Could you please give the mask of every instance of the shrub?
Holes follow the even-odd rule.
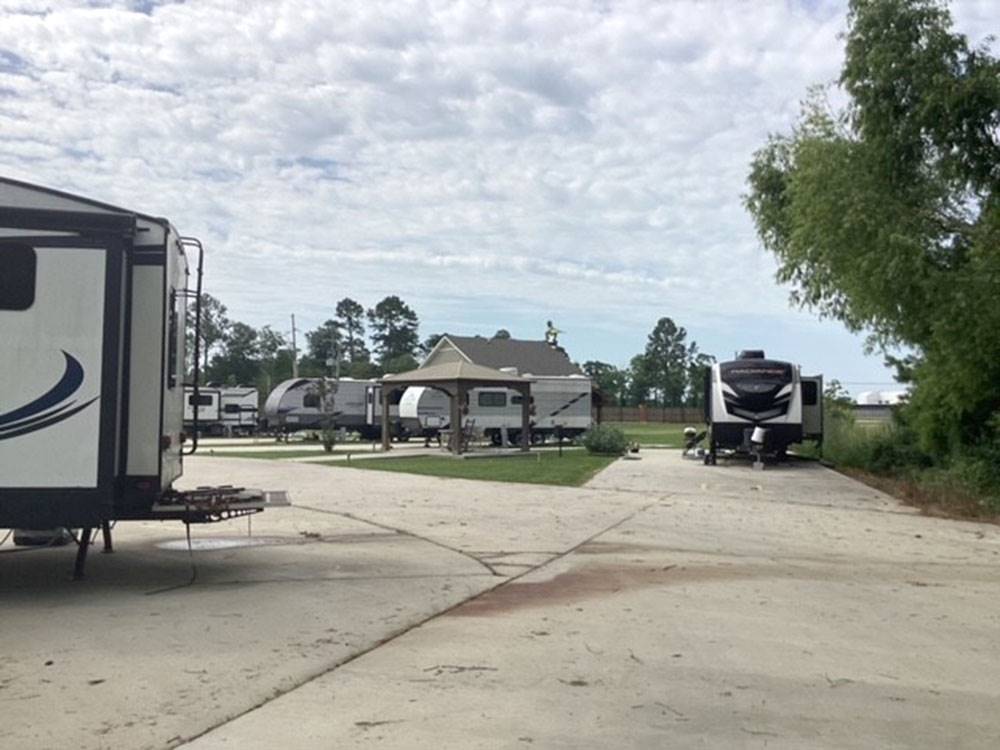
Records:
[[[583,435],[582,443],[589,453],[612,455],[621,455],[625,453],[628,447],[628,441],[624,432],[618,428],[601,425],[597,425]]]

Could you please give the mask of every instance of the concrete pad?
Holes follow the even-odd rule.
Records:
[[[582,541],[646,500],[596,495],[593,503],[579,502],[576,494],[508,484],[453,482],[407,475],[261,461],[193,458],[187,461],[182,485],[231,484],[289,490],[296,505],[246,519],[192,529],[194,567],[179,523],[122,523],[115,529],[115,554],[91,553],[84,582],[70,582],[74,548],[0,552],[0,592],[5,606],[0,638],[0,706],[6,742],[12,747],[53,747],[70,742],[81,748],[158,748],[177,744],[252,709],[513,575]]]
[[[760,473],[738,465],[710,468],[683,461],[677,453],[660,452],[639,462],[617,462],[577,495],[580,505],[609,497],[645,499],[604,531],[522,576],[467,602],[193,742],[190,748],[351,747],[373,744],[390,748],[827,747],[994,748],[1000,735],[1000,645],[995,637],[1000,619],[1000,528],[921,517],[887,497],[814,464]]]

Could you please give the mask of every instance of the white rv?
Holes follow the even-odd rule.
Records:
[[[705,415],[709,430],[709,449],[705,456],[705,463],[714,464],[719,449],[783,458],[789,446],[804,440],[822,441],[823,429],[822,376],[802,376],[798,365],[787,362],[767,359],[761,350],[747,350],[740,353],[736,360],[714,364],[706,374]]]
[[[282,433],[319,429],[327,415],[323,407],[319,386],[319,378],[299,378],[284,381],[274,388],[265,403],[263,420],[266,430]],[[348,378],[328,381],[332,405],[328,407],[333,418],[333,426],[355,432],[365,439],[376,439],[380,438],[381,400],[377,396],[379,389],[374,381]],[[391,404],[390,417],[394,426],[394,434],[398,435],[398,404]]]
[[[198,522],[241,512],[249,506],[218,487],[214,492],[212,513],[206,510],[204,495],[188,496],[172,491],[172,483],[181,475],[185,387],[185,334],[189,299],[197,294],[188,282],[200,279],[200,242],[183,239],[167,220],[0,177],[0,336],[5,354],[0,359],[0,527],[37,528],[82,527],[80,569],[92,528],[103,527],[109,535],[110,520],[172,518]],[[270,496],[239,497],[259,510]],[[199,262],[195,268],[188,253],[197,248]]]
[[[257,428],[258,392],[255,388],[239,387],[200,387],[196,396],[193,387],[187,387],[185,391],[184,410],[184,427],[193,434],[196,425],[198,434],[219,435],[249,435],[255,433]]]
[[[540,377],[524,374],[532,379],[531,390],[532,397],[531,442],[541,442],[559,432],[566,437],[576,437],[590,428],[592,423],[591,399],[592,395],[591,380],[581,375],[562,377]],[[498,446],[502,441],[502,428],[506,428],[509,444],[519,443],[522,425],[521,408],[522,396],[515,391],[503,388],[483,388],[472,389],[468,395],[467,412],[463,420],[473,422],[476,428]],[[399,406],[402,427],[415,435],[433,436],[438,430],[450,428],[450,400],[444,392],[428,387],[409,387],[403,393]]]
[[[222,395],[220,390],[216,388],[206,387],[199,388],[196,394],[194,387],[187,386],[185,390],[184,399],[184,426],[186,430],[194,430],[196,422],[199,434],[210,434],[214,433],[221,420],[221,407]]]
[[[257,431],[258,421],[259,393],[256,388],[240,387],[223,387],[220,392],[220,422],[222,432],[227,435],[252,435]]]
[[[544,341],[445,334],[422,362],[423,367],[462,361],[531,378],[531,441],[537,443],[557,433],[570,437],[582,434],[592,426],[592,383],[572,361],[563,347]],[[502,388],[476,388],[469,393],[465,420],[473,420],[476,430],[480,430],[496,444],[502,443],[502,433],[506,430],[509,442],[517,444],[522,429],[521,394]],[[449,396],[430,388],[412,387],[404,391],[398,408],[403,430],[430,438],[440,429],[450,428]]]

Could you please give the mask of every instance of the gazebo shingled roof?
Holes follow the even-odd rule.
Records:
[[[389,424],[389,399],[391,393],[402,388],[423,386],[435,388],[448,394],[451,400],[450,419],[452,439],[451,450],[458,455],[462,451],[461,428],[461,410],[469,390],[479,387],[504,387],[519,391],[523,395],[522,408],[521,450],[527,451],[530,434],[530,392],[532,379],[471,363],[464,360],[419,368],[402,373],[387,375],[380,379],[382,407],[382,439],[384,451],[391,448]]]
[[[506,385],[515,386],[532,382],[529,378],[464,361],[459,361],[419,368],[402,373],[387,375],[381,378],[381,383],[391,385],[424,385],[454,382],[458,380],[471,381],[484,384]]]

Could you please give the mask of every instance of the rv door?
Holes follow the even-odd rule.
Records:
[[[0,362],[0,527],[29,517],[61,519],[61,523],[80,523],[98,516],[113,503],[114,480],[120,452],[120,345],[124,324],[122,296],[125,252],[131,245],[132,217],[81,215],[65,212],[0,208],[0,340],[4,343]]]
[[[817,376],[801,376],[803,439],[822,440],[823,434],[823,378],[821,374]]]

